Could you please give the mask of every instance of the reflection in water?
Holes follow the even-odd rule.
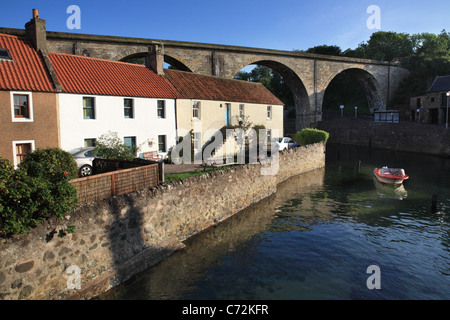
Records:
[[[373,180],[378,193],[381,198],[392,198],[400,200],[403,200],[407,198],[407,192],[403,184],[397,185],[390,185],[384,184],[380,182],[374,177]]]
[[[450,271],[450,160],[417,155],[329,145],[327,149],[327,168],[294,177],[280,184],[276,194],[245,210],[216,227],[186,241],[186,247],[147,271],[136,276],[127,283],[103,295],[98,299],[450,299]],[[411,177],[400,189],[377,185],[373,178],[373,169],[381,163],[405,168]],[[382,290],[368,290],[366,268],[371,265],[379,265],[382,276]],[[437,196],[436,211],[431,211],[431,198]],[[434,172],[424,172],[423,168],[435,168]]]

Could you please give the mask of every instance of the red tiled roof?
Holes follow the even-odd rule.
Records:
[[[190,72],[186,72],[167,69],[164,71],[166,77],[176,89],[182,98],[193,99],[211,100],[265,104],[283,105],[285,104],[281,101],[266,88],[262,84],[253,82],[238,80],[227,79],[213,76],[208,76],[196,74]]]
[[[109,60],[66,54],[50,52],[49,57],[64,92],[71,93],[141,97],[170,98],[177,98],[178,96],[175,90],[167,83],[163,77],[159,76],[151,69],[142,65]]]
[[[56,91],[49,77],[43,62],[41,58],[32,45],[30,41],[25,38],[4,34],[0,34],[0,48],[8,49],[13,60],[0,59],[0,90],[42,91],[45,92]]]

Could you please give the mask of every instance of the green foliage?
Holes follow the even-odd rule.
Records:
[[[23,167],[15,170],[11,164],[6,159],[0,159],[0,235],[8,235],[27,232],[39,224],[38,223],[52,216],[56,216],[59,220],[76,205],[78,201],[75,188],[69,182],[70,178],[70,174],[58,165],[48,162],[36,162],[28,160],[26,169]]]
[[[327,142],[327,141],[329,137],[329,133],[325,132],[326,131],[310,128],[306,128],[296,133],[296,137],[297,141],[302,145],[315,144],[313,143],[323,142]]]
[[[28,175],[33,176],[34,173],[32,168],[36,169],[35,164],[40,163],[48,164],[49,163],[60,168],[60,170],[68,173],[70,179],[74,179],[78,177],[78,168],[76,163],[73,157],[70,153],[58,148],[47,148],[45,149],[38,149],[34,151],[25,158],[21,166],[22,169],[26,171]]]
[[[306,52],[316,54],[328,55],[339,56],[342,54],[342,51],[340,47],[336,46],[320,45],[321,46],[316,46],[308,49]]]
[[[287,85],[283,78],[279,73],[272,69],[263,65],[259,65],[250,71],[251,72],[239,71],[235,78],[235,79],[261,83],[270,91],[282,101],[285,105],[289,105],[291,106],[295,105],[292,94],[290,89]]]
[[[96,143],[96,147],[95,151],[104,158],[112,160],[116,160],[131,161],[134,159],[139,148],[135,148],[125,145],[116,132],[108,132],[108,133],[101,135],[98,139]]]

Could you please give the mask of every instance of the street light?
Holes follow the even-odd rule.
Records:
[[[448,129],[448,114],[449,104],[449,100],[450,92],[448,92],[446,93],[447,99],[446,114],[446,129]]]
[[[357,111],[358,107],[357,106],[353,107],[355,108],[355,120],[357,117]]]

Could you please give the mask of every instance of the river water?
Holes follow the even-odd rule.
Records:
[[[373,149],[327,144],[326,168],[294,177],[280,184],[276,194],[247,209],[218,226],[187,241],[186,248],[120,286],[102,295],[98,299],[156,299],[160,300],[203,299],[229,300],[356,299],[418,299],[423,300],[450,299],[450,159]],[[396,189],[377,184],[373,176],[373,168],[384,165],[403,168],[410,177],[401,188]],[[437,196],[436,209],[432,208],[433,195]]]

